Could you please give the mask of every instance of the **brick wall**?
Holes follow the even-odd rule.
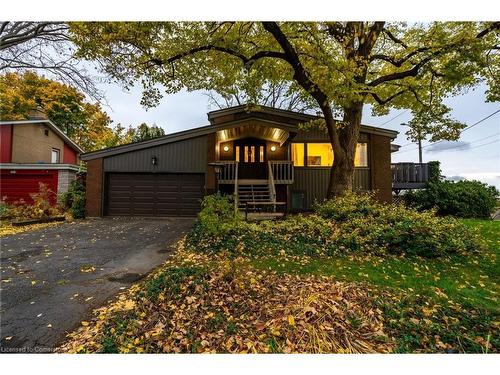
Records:
[[[94,159],[87,162],[86,189],[86,215],[90,217],[98,217],[102,216],[103,179],[103,158]]]
[[[371,185],[373,190],[375,190],[377,199],[381,202],[392,202],[392,186],[391,161],[391,156],[390,145],[391,139],[388,137],[372,134],[370,135],[371,153],[370,151],[371,162]]]
[[[62,169],[58,171],[58,184],[57,193],[59,194],[67,192],[70,183],[76,179],[76,172],[72,170],[64,170]]]

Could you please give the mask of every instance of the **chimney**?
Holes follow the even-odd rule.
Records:
[[[43,109],[39,106],[31,110],[30,111],[28,117],[29,120],[47,120],[48,118]]]

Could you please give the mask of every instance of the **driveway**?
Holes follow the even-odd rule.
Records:
[[[111,300],[116,294],[144,276],[167,259],[173,250],[173,246],[192,226],[194,219],[142,219],[93,219],[70,223],[1,238],[1,247],[0,334],[0,352],[49,352],[63,340],[66,334],[78,326],[82,320],[89,318],[93,309]]]

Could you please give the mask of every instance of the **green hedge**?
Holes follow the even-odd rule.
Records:
[[[315,207],[315,213],[310,215],[292,215],[283,220],[249,223],[241,220],[233,211],[229,212],[230,202],[224,203],[225,197],[207,197],[203,203],[203,208],[198,220],[188,237],[187,246],[198,251],[213,253],[225,252],[234,255],[258,255],[280,254],[318,256],[331,256],[341,254],[409,255],[413,256],[434,257],[474,251],[481,246],[479,238],[456,219],[437,217],[432,211],[422,212],[399,205],[383,205],[376,202],[371,195],[362,195],[348,194],[344,197],[328,201]]]
[[[416,208],[420,210],[436,209],[438,215],[444,216],[449,215],[464,218],[489,218],[496,206],[499,193],[495,187],[476,181],[469,181],[468,180],[455,182],[447,181],[437,181],[429,183],[426,189],[409,192],[403,196],[408,206]]]

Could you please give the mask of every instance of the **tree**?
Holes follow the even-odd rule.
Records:
[[[136,129],[130,128],[129,129],[131,132],[131,142],[138,142],[156,138],[166,135],[162,128],[155,125],[149,126],[145,123],[141,123]]]
[[[290,83],[286,82],[264,82],[263,87],[248,87],[242,83],[236,83],[232,89],[223,94],[219,94],[213,91],[207,93],[210,105],[220,109],[247,104],[252,104],[266,106],[286,110],[304,113],[316,112],[317,106],[305,92],[300,91],[296,88],[292,88]]]
[[[87,152],[120,143],[113,130],[110,126],[111,120],[98,103],[90,103],[85,100],[85,95],[72,87],[43,77],[29,71],[21,74],[11,73],[0,75],[0,119],[5,120],[27,120],[31,111],[36,108],[42,109],[50,120],[54,122],[65,134],[76,142]]]
[[[78,55],[91,60],[98,60],[110,76],[128,86],[140,79],[144,87],[142,105],[155,106],[162,97],[157,84],[163,85],[167,93],[174,93],[183,88],[190,90],[215,90],[224,95],[244,79],[252,87],[262,87],[265,80],[286,82],[305,92],[315,101],[324,118],[324,124],[335,155],[335,162],[331,170],[327,196],[341,195],[352,188],[353,182],[355,149],[359,136],[362,112],[365,105],[372,105],[374,115],[386,114],[391,108],[408,109],[417,114],[430,113],[437,124],[437,129],[449,127],[450,118],[442,102],[447,96],[459,94],[485,80],[489,85],[488,100],[498,99],[500,89],[495,74],[498,70],[498,37],[500,22],[486,23],[444,23],[414,24],[375,22],[182,22],[172,23],[141,22],[137,23],[81,23],[71,24],[72,39],[79,48]],[[336,110],[340,111],[342,121],[336,121],[334,117]],[[456,132],[441,132],[451,138],[456,137]]]
[[[82,66],[81,62],[74,57],[74,47],[70,41],[68,35],[69,26],[65,23],[57,22],[0,22],[0,72],[22,72],[27,70],[34,71],[40,71],[62,82],[78,88],[86,94],[98,101],[103,98],[96,86],[94,80]]]

